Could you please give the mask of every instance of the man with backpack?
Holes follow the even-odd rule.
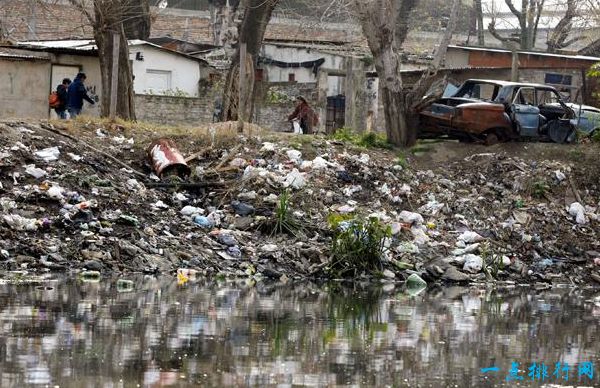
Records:
[[[57,86],[56,91],[51,94],[49,102],[50,107],[53,108],[60,119],[67,119],[66,113],[68,101],[68,87],[73,82],[68,78],[64,78],[62,83]]]
[[[85,100],[94,106],[95,102],[88,95],[84,84],[86,77],[85,73],[78,73],[74,81],[69,85],[68,90],[68,102],[67,106],[70,117],[73,118],[81,114],[82,109],[83,105],[83,100]]]

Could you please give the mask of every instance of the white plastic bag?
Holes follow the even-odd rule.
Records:
[[[300,122],[297,120],[293,120],[292,122],[295,134],[303,134],[302,127],[301,129]]]

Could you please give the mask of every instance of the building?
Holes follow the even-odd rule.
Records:
[[[583,99],[584,103],[590,101],[593,90],[586,74],[592,66],[600,61],[599,57],[576,55],[553,54],[541,52],[528,52],[518,51],[519,81],[553,85],[567,98],[573,101]],[[468,74],[484,73],[482,78],[505,80],[510,79],[512,63],[512,52],[504,49],[469,47],[461,46],[449,46],[445,61],[445,67],[450,73],[454,69],[461,69],[460,73],[470,78],[478,78]]]
[[[199,83],[202,76],[202,70],[208,67],[204,60],[148,42],[140,40],[129,40],[130,61],[132,65],[132,71],[134,78],[134,90],[136,94],[160,94],[175,95],[187,97],[198,97]],[[32,47],[44,49],[53,49],[66,48],[79,52],[91,52],[97,59],[97,48],[93,40],[59,40],[55,41],[41,41],[23,42],[16,44],[20,47]]]
[[[0,91],[0,118],[26,117],[31,118],[48,118],[50,111],[48,104],[48,95],[65,77],[72,78],[79,72],[85,72],[88,76],[86,83],[88,93],[93,98],[99,98],[101,91],[100,68],[96,52],[90,51],[85,51],[66,48],[54,48],[40,49],[17,47],[0,47],[0,85],[4,85]],[[98,107],[91,107],[86,107],[87,114],[98,114]]]
[[[93,40],[62,40],[60,41],[43,41],[21,42],[9,47],[0,47],[0,66],[4,71],[0,72],[0,82],[9,86],[8,90],[0,92],[0,117],[24,117],[41,118],[54,117],[54,112],[49,110],[47,101],[49,93],[65,78],[74,78],[78,72],[85,72],[87,76],[86,85],[89,95],[99,102],[102,93],[100,69],[97,49]],[[204,60],[164,48],[146,41],[134,40],[129,42],[130,56],[134,78],[134,90],[137,95],[167,95],[181,97],[199,97],[200,80],[208,76],[208,66]],[[86,114],[99,115],[99,105],[85,107]]]

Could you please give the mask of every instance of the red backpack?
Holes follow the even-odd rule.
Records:
[[[57,92],[55,91],[53,91],[49,96],[48,100],[50,108],[57,108],[61,106],[61,103]]]

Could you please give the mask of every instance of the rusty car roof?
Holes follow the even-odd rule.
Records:
[[[499,80],[483,79],[469,79],[463,82],[465,83],[470,82],[481,83],[485,83],[496,84],[504,87],[507,86],[526,86],[542,88],[546,88],[555,89],[553,86],[549,85],[535,83],[517,82]]]

